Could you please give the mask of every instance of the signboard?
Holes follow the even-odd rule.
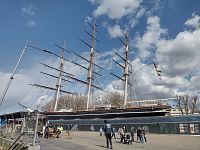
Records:
[[[190,124],[190,133],[193,134],[199,134],[199,124]]]
[[[192,134],[199,134],[200,133],[199,130],[199,124],[191,123],[193,124],[179,124],[179,130],[181,134],[189,133]]]
[[[189,129],[188,126],[189,128],[188,124],[179,124],[179,130],[181,134],[188,133],[189,133]]]
[[[195,134],[199,134],[200,133],[199,130],[199,124],[194,124],[194,132]]]
[[[183,124],[179,124],[179,127],[180,133],[184,133],[184,128]]]
[[[194,134],[195,132],[194,127],[195,129],[195,125],[194,124],[190,124],[190,133]]]

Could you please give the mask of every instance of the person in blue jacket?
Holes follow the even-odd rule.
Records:
[[[113,133],[112,129],[113,131],[111,124],[107,122],[109,121],[105,120],[104,121],[104,128],[103,129],[105,134],[106,140],[107,148],[109,148],[109,143],[110,145],[110,149],[112,149],[112,131]]]

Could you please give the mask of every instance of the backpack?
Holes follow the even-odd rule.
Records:
[[[104,128],[105,135],[106,134],[111,134],[112,133],[112,129],[111,124],[106,124]]]

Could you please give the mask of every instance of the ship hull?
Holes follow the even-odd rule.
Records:
[[[80,119],[93,119],[98,118],[103,119],[103,118],[107,119],[116,118],[124,118],[139,117],[158,116],[164,116],[169,112],[165,109],[161,108],[135,108],[133,109],[119,109],[109,110],[93,111],[89,111],[71,112],[44,112],[44,113],[48,118],[48,120],[61,120]]]

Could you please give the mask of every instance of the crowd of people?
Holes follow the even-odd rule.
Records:
[[[51,137],[55,138],[59,138],[61,135],[62,130],[63,132],[63,128],[61,124],[57,125],[48,124],[45,126],[43,126],[43,129],[39,129],[38,133],[40,137],[42,137],[47,138],[47,139]]]
[[[121,140],[119,141],[123,143],[127,143],[129,144],[133,142],[139,142],[143,143],[148,141],[147,140],[146,134],[147,130],[146,131],[145,127],[139,127],[136,129],[133,127],[130,128],[130,132],[131,133],[127,132],[126,126],[125,126],[121,128],[119,128],[118,133],[120,137]],[[136,139],[138,140],[135,140],[135,136],[136,134]]]
[[[106,147],[112,149],[112,138],[117,139],[116,136],[116,134],[117,132],[121,143],[127,144],[131,144],[134,142],[142,143],[147,142],[147,138],[146,135],[147,129],[144,127],[137,127],[136,129],[132,126],[128,131],[126,126],[121,127],[117,130],[106,120],[104,120],[104,126],[103,126],[99,129],[100,135],[100,136],[105,135],[106,141]],[[42,129],[41,126],[38,126],[38,137],[42,137],[47,138],[47,139],[51,137],[55,138],[59,138],[60,137],[63,130],[63,128],[61,124],[57,125],[47,124],[45,127],[44,125]],[[69,130],[66,130],[66,132],[71,138],[70,132]]]
[[[120,142],[126,144],[132,144],[133,142],[142,143],[147,142],[147,138],[146,135],[147,129],[144,127],[137,127],[137,129],[136,129],[132,126],[129,133],[125,125],[122,127],[118,129],[118,134],[120,138]],[[106,140],[106,147],[109,148],[109,145],[112,150],[112,138],[113,136],[116,140],[116,134],[115,136],[116,130],[113,126],[112,128],[111,124],[106,120],[104,121],[105,125],[99,129],[101,137],[104,133],[105,134]]]

